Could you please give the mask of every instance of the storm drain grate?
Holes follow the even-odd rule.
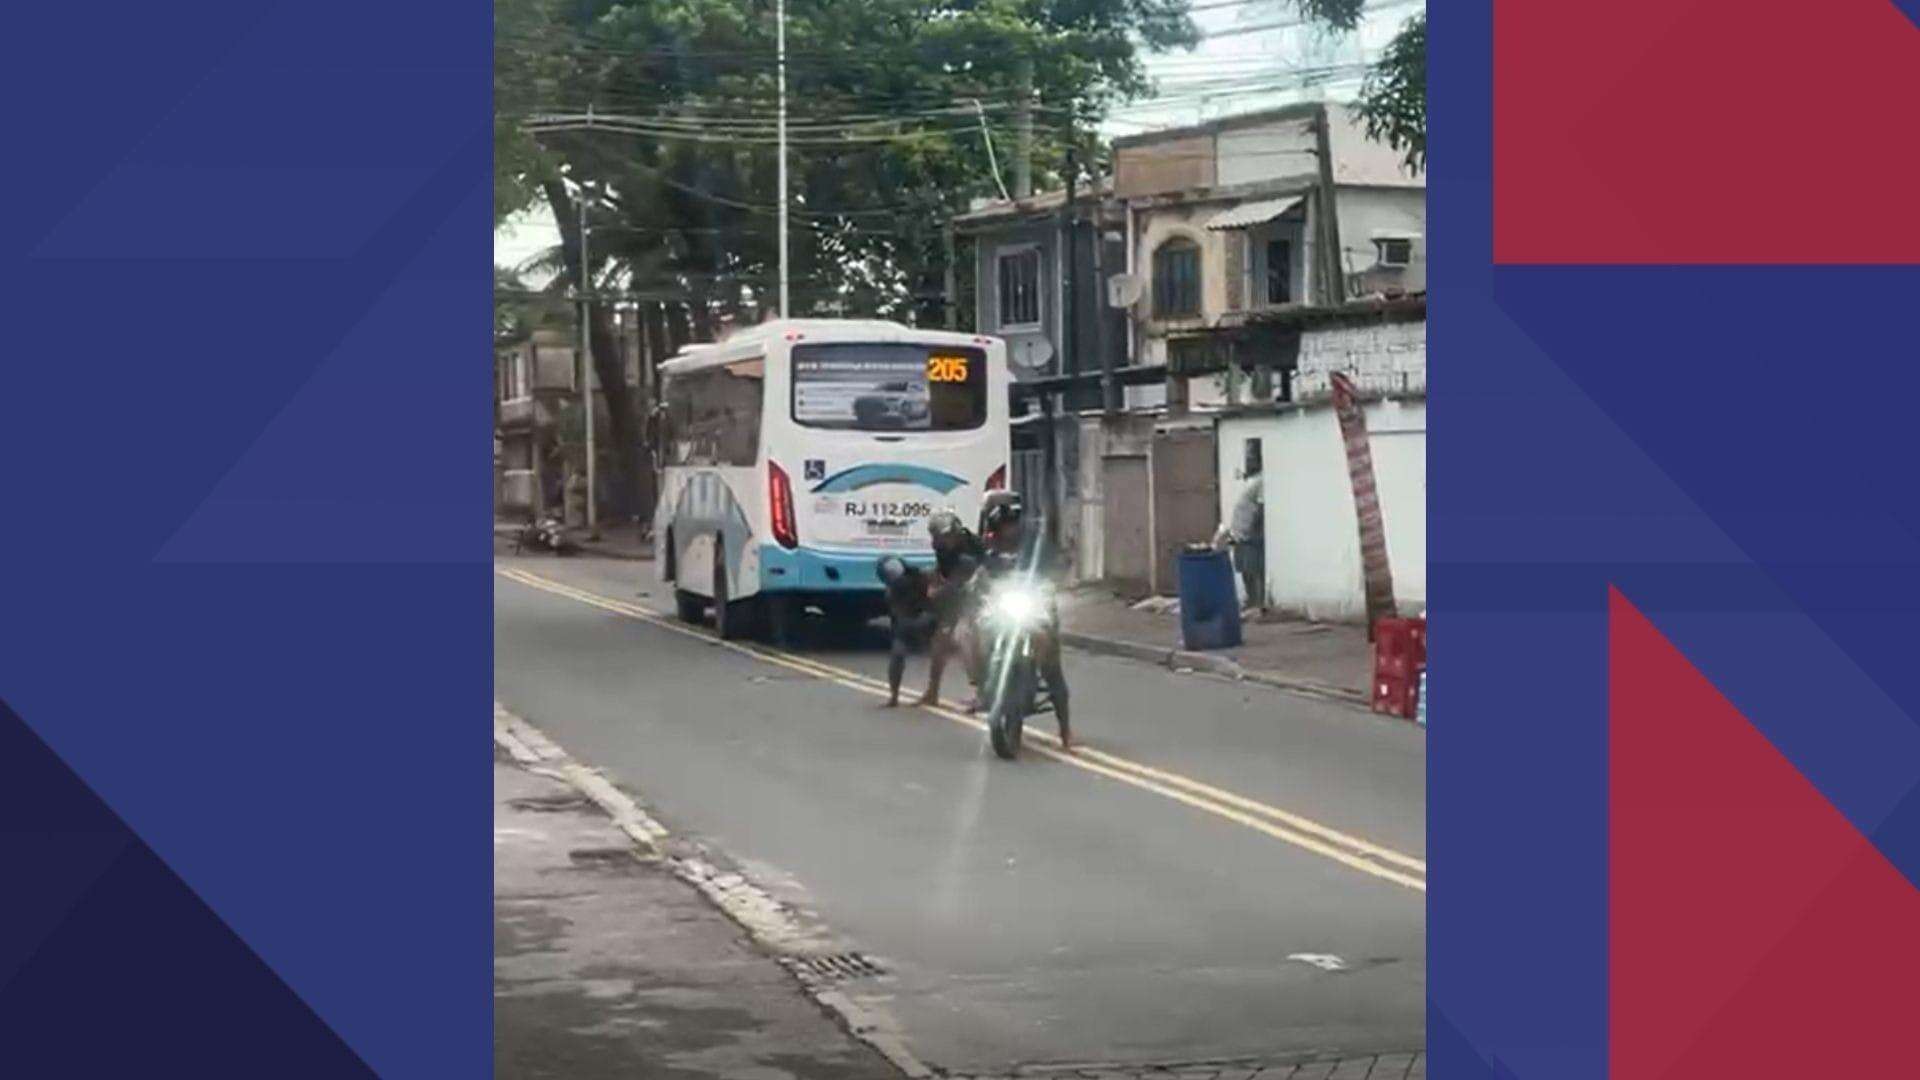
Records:
[[[533,796],[509,800],[509,805],[515,809],[527,812],[559,812],[585,809],[593,805],[589,799],[580,795],[552,795],[550,796]]]
[[[574,849],[568,852],[570,858],[573,862],[591,865],[620,865],[636,861],[636,855],[631,847],[610,846]]]
[[[797,974],[806,979],[831,982],[877,977],[886,974],[885,970],[870,958],[857,951],[824,955],[784,958],[782,962]]]

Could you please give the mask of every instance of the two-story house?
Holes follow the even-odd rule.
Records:
[[[956,236],[971,243],[975,329],[1006,339],[1016,382],[1100,372],[1108,355],[1124,358],[1128,339],[1127,314],[1106,303],[1103,278],[1119,272],[1125,264],[1124,217],[1104,181],[1079,190],[1070,202],[1065,192],[1056,190],[1016,200],[978,201],[972,210],[952,221]],[[1099,407],[1100,398],[1082,390],[1066,395],[1076,407]]]
[[[1173,377],[1162,387],[1129,390],[1132,404],[1203,408],[1226,404],[1241,374],[1249,375],[1254,394],[1284,395],[1298,336],[1260,316],[1290,308],[1330,306],[1365,296],[1423,293],[1426,273],[1424,181],[1406,169],[1397,151],[1367,138],[1362,122],[1342,104],[1315,102],[1116,139],[1114,197],[1125,208],[1127,293],[1132,299],[1132,356],[1139,365],[1167,365]]]
[[[1102,578],[1145,591],[1168,591],[1180,546],[1211,536],[1219,494],[1213,417],[1224,407],[1290,401],[1305,328],[1321,325],[1317,314],[1360,298],[1425,293],[1425,186],[1389,147],[1370,141],[1348,108],[1315,102],[1122,138],[1113,143],[1113,176],[1068,198],[1061,191],[979,205],[954,221],[955,234],[972,243],[975,328],[1007,338],[1021,397],[1041,406],[1015,422],[1014,485],[1034,495],[1081,578]],[[1119,414],[1105,412],[1099,377],[1110,364],[1124,395]]]

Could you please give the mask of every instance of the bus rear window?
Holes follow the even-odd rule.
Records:
[[[809,427],[866,431],[944,431],[976,429],[985,422],[987,401],[986,358],[983,349],[904,344],[843,344],[798,345],[792,350],[793,419]]]

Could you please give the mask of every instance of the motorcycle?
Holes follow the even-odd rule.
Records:
[[[549,515],[544,518],[523,528],[516,539],[515,553],[519,554],[528,548],[549,551],[557,555],[570,554],[574,546],[561,519],[556,516]]]
[[[1043,686],[1039,658],[1058,646],[1058,615],[1051,586],[1035,578],[1031,572],[1014,572],[998,575],[982,575],[983,598],[976,607],[973,630],[985,658],[982,690],[988,701],[988,733],[996,755],[1010,761],[1018,756],[1027,719],[1054,710],[1049,687]]]

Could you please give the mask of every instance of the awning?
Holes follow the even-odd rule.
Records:
[[[1281,198],[1245,203],[1228,209],[1216,215],[1207,223],[1206,228],[1213,231],[1248,228],[1269,222],[1292,210],[1304,200],[1305,195],[1296,195]]]

